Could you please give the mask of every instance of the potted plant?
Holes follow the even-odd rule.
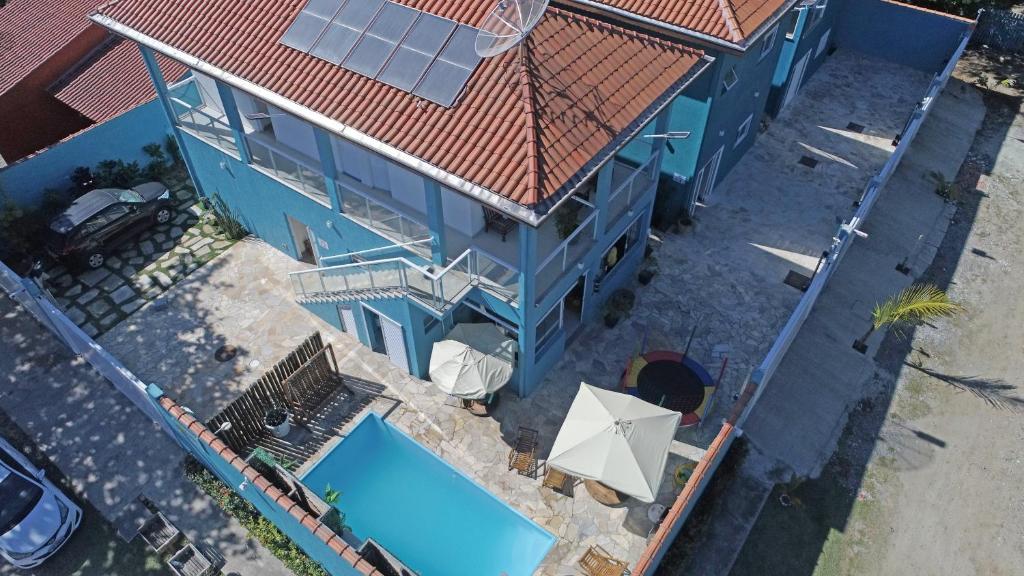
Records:
[[[863,354],[867,351],[867,339],[877,330],[887,325],[901,326],[937,318],[951,316],[963,310],[962,306],[950,300],[947,294],[936,286],[928,284],[912,284],[899,293],[891,297],[882,303],[876,304],[872,312],[872,323],[864,335],[853,343],[854,349]]]
[[[285,408],[279,407],[275,407],[268,410],[265,415],[264,422],[265,427],[269,430],[272,435],[277,438],[283,438],[287,436],[290,431],[289,413]]]
[[[336,507],[341,497],[341,492],[331,488],[330,484],[326,484],[323,502],[328,505],[328,509],[324,513],[320,515],[319,520],[337,534],[341,535],[346,528],[345,519],[345,515]]]
[[[612,328],[632,309],[635,304],[635,294],[630,289],[620,288],[614,292],[604,307],[604,318],[605,324],[608,328]]]

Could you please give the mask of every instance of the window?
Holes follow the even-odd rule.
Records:
[[[739,79],[734,66],[725,74],[723,81],[723,93],[728,91],[735,86]]]
[[[542,320],[538,323],[536,331],[537,337],[537,341],[535,351],[538,355],[555,337],[562,324],[562,313],[563,301],[561,300],[552,307],[552,308]]]
[[[753,117],[753,114],[751,114],[743,121],[737,130],[737,136],[733,147],[737,146],[748,136]]]
[[[605,276],[617,266],[625,256],[635,245],[639,244],[640,228],[641,227],[640,218],[637,218],[612,246],[606,251],[602,260],[601,277]]]
[[[759,58],[759,61],[764,60],[773,50],[779,29],[779,25],[777,25],[769,31],[765,36],[762,42],[761,50]]]
[[[799,21],[800,12],[798,10],[789,13],[787,17],[786,32],[786,38],[790,40],[795,39],[796,31]]]

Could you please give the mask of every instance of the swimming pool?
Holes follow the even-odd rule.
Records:
[[[336,505],[346,516],[346,523],[359,539],[373,538],[411,569],[424,576],[531,576],[555,541],[555,537],[527,518],[505,504],[486,490],[377,415],[370,412],[347,437],[317,462],[302,478],[304,484],[322,497],[327,485],[342,493]]]

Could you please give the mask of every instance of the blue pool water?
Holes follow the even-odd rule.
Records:
[[[555,537],[505,504],[483,488],[372,412],[362,420],[349,435],[310,469],[301,480],[322,497],[327,485],[343,494],[336,505],[346,516],[346,523],[359,539],[372,538],[422,576],[531,576],[555,541]]]

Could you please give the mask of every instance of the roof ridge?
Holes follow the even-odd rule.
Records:
[[[581,13],[550,5],[546,11],[568,19],[575,19],[587,24],[615,34],[631,37],[635,37],[673,50],[695,54],[701,51],[678,42],[674,42],[653,34],[650,34],[639,29],[620,24],[615,24]]]
[[[726,25],[728,29],[730,36],[734,42],[739,42],[743,40],[743,35],[739,27],[735,12],[731,4],[731,0],[718,0],[719,7]]]
[[[533,81],[529,71],[530,59],[528,44],[530,40],[529,36],[519,44],[519,55],[516,61],[520,68],[519,73],[520,95],[523,105],[525,124],[527,175],[525,204],[530,205],[540,202],[540,154],[539,150],[536,118],[537,108],[534,96]]]

